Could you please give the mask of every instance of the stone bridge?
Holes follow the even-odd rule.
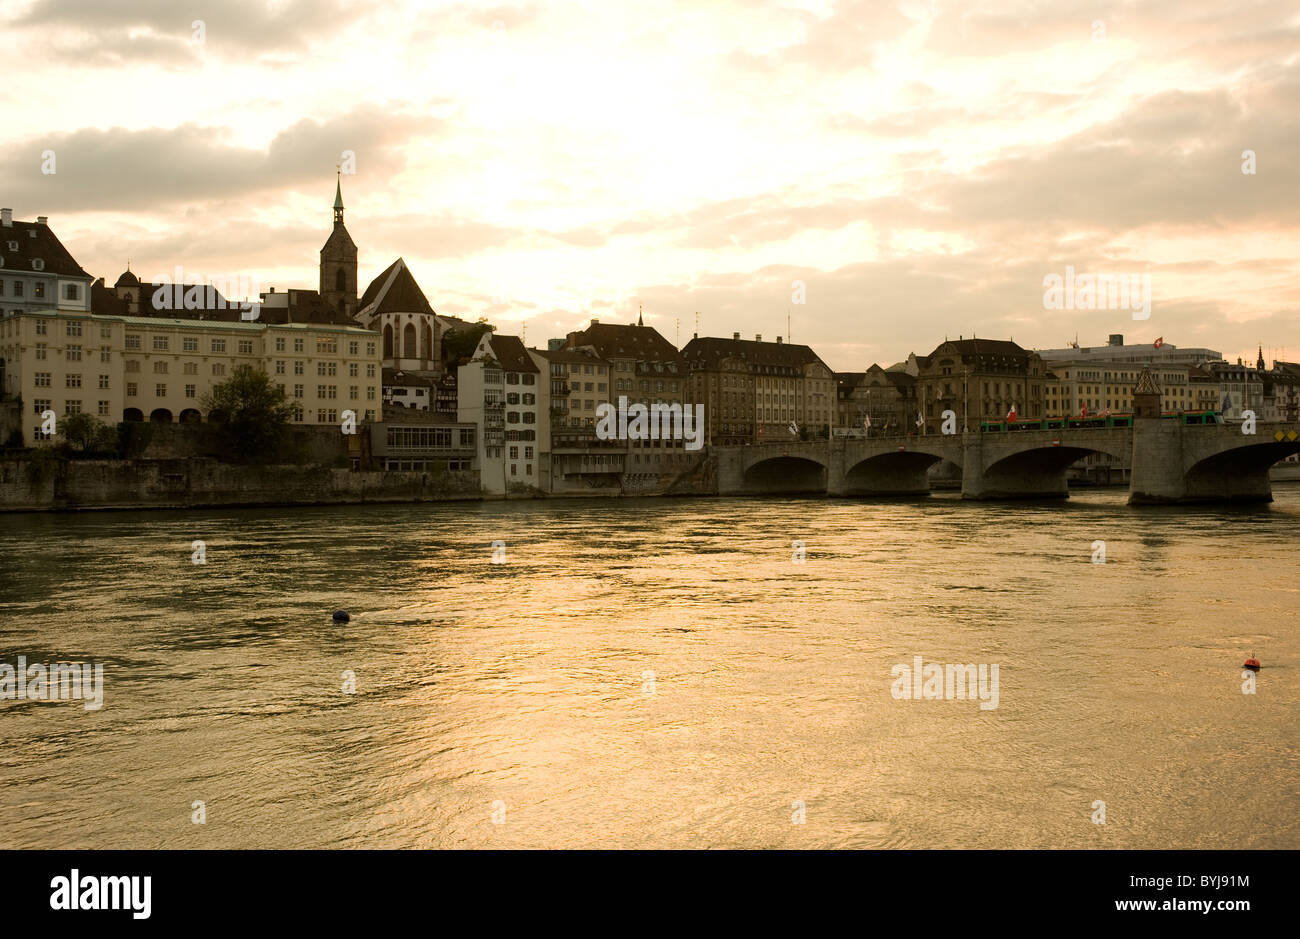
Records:
[[[1242,434],[1240,425],[1187,425],[1172,419],[1136,418],[1132,427],[1042,430],[767,443],[744,447],[716,448],[718,493],[818,493],[841,496],[886,496],[926,494],[930,489],[927,469],[944,459],[960,467],[964,499],[1067,498],[1066,468],[1085,456],[1096,453],[1113,456],[1131,465],[1130,504],[1233,500],[1268,501],[1272,498],[1268,469],[1272,464],[1300,450],[1300,424],[1258,424],[1254,435]]]

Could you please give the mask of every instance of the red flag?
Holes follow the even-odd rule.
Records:
[[[1160,349],[1163,345],[1163,337],[1158,337],[1155,341],[1153,345],[1155,349]]]
[[[1081,418],[1086,419],[1088,414],[1088,409],[1086,403],[1083,403],[1081,410]]]
[[[1014,402],[1007,416],[1007,422],[1013,423],[1017,420],[1017,416],[1016,407]]]

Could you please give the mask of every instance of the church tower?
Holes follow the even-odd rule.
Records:
[[[336,196],[333,208],[333,230],[320,252],[320,295],[327,304],[350,318],[354,317],[357,311],[357,249],[344,224],[344,207],[341,195],[341,173],[336,184]]]

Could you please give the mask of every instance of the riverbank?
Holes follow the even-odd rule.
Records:
[[[477,474],[460,472],[432,473],[376,471],[356,471],[324,465],[233,465],[206,458],[154,460],[0,460],[0,512],[83,511],[125,509],[169,509],[203,507],[292,506],[480,500]]]

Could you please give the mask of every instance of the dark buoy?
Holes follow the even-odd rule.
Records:
[[[350,621],[350,616],[346,611],[340,610],[336,610],[333,614],[333,621],[336,623],[346,623]]]
[[[1245,661],[1243,667],[1257,672],[1261,666],[1259,660],[1252,655],[1252,656]]]

